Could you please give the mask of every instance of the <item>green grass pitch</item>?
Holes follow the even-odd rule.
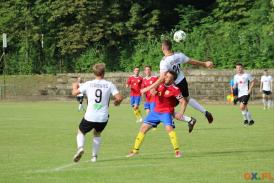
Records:
[[[187,125],[182,122],[176,122],[176,129],[181,149],[184,154],[183,158],[175,159],[168,135],[161,124],[156,131],[150,131],[147,135],[141,148],[139,156],[131,158],[124,157],[132,147],[140,125],[135,122],[135,118],[128,104],[124,104],[119,107],[111,106],[109,123],[102,135],[103,139],[98,161],[94,163],[89,162],[91,150],[91,133],[86,136],[85,154],[77,165],[71,161],[76,149],[76,133],[78,125],[83,113],[77,111],[78,104],[74,102],[0,102],[0,109],[0,183],[7,183],[162,183],[181,182],[194,183],[198,182],[205,183],[219,183],[252,182],[244,179],[244,173],[255,172],[260,179],[261,173],[268,172],[273,175],[274,150],[273,141],[274,119],[273,110],[263,110],[261,105],[250,105],[249,108],[255,121],[255,125],[247,127],[242,124],[242,116],[237,106],[229,105],[206,105],[207,109],[213,113],[215,120],[210,126],[203,115],[189,107],[186,113],[197,118],[198,122],[193,132],[189,135]],[[274,182],[269,180],[257,180],[261,182]]]

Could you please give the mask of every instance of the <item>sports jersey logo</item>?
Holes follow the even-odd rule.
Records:
[[[95,103],[93,106],[94,109],[96,110],[100,110],[103,106],[103,105],[99,103]]]
[[[170,91],[166,90],[165,93],[165,95],[169,95]]]

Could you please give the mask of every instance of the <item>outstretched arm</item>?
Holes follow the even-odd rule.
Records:
[[[191,59],[186,63],[193,65],[196,65],[201,66],[207,68],[213,68],[213,62],[211,61],[206,61],[204,62],[193,59],[189,58]]]

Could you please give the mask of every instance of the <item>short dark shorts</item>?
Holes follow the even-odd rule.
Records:
[[[263,90],[263,94],[268,95],[269,95],[273,92],[270,91],[267,91]]]
[[[82,104],[84,97],[85,96],[77,96],[76,98],[79,103]]]
[[[103,122],[92,122],[88,121],[83,118],[79,125],[79,130],[84,134],[88,133],[89,132],[93,129],[97,130],[95,131],[98,132],[102,132],[107,124],[108,122],[109,121]]]
[[[185,78],[179,83],[175,85],[180,89],[180,90],[182,94],[183,97],[189,97],[188,83],[187,82],[186,78]]]
[[[236,100],[239,101],[240,103],[244,103],[242,104],[247,105],[250,97],[250,95],[244,95],[240,97]]]

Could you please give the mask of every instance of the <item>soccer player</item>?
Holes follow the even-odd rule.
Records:
[[[92,157],[91,161],[96,163],[101,141],[101,133],[104,129],[107,124],[109,117],[109,104],[110,96],[113,95],[114,97],[114,105],[119,105],[123,99],[116,87],[112,82],[107,81],[104,79],[105,69],[105,64],[100,63],[93,66],[93,72],[95,76],[95,80],[88,81],[79,87],[79,83],[73,83],[72,88],[72,95],[75,96],[79,94],[79,93],[83,93],[87,95],[88,99],[88,104],[86,112],[82,120],[79,125],[77,136],[77,151],[73,158],[73,162],[78,162],[82,156],[84,152],[84,147],[85,135],[93,129],[94,129],[93,133],[94,135],[93,142]]]
[[[85,111],[85,109],[83,105],[83,101],[84,97],[83,93],[79,93],[76,97],[77,101],[79,102],[78,111],[82,111],[81,110]],[[82,85],[82,81],[83,82],[81,77],[78,77],[77,79],[77,83],[79,84],[80,87]]]
[[[240,103],[240,109],[244,119],[244,125],[253,125],[254,123],[253,118],[252,120],[251,114],[248,110],[248,107],[247,107],[251,92],[254,85],[254,80],[250,74],[244,72],[243,64],[239,63],[237,64],[236,65],[236,71],[237,73],[234,77],[234,88],[238,88],[238,97],[237,99]]]
[[[132,107],[137,120],[135,121],[138,122],[142,122],[142,117],[141,112],[139,109],[139,107],[141,99],[141,95],[140,91],[142,83],[142,78],[143,77],[139,76],[139,68],[137,67],[135,67],[133,71],[134,73],[135,74],[129,77],[126,84],[126,88],[130,87],[130,103]]]
[[[271,107],[271,101],[272,85],[272,76],[268,75],[268,74],[267,70],[264,70],[264,75],[262,76],[261,77],[260,92],[264,93],[262,94],[264,109],[268,108],[269,110]]]
[[[175,126],[173,120],[174,108],[178,101],[180,104],[180,111],[175,115],[176,119],[188,118],[190,119],[189,126],[189,132],[191,132],[196,122],[193,118],[183,115],[184,109],[184,99],[181,92],[179,88],[174,85],[174,81],[177,77],[177,74],[173,71],[166,71],[164,83],[160,84],[156,90],[156,106],[154,110],[149,113],[145,119],[135,140],[134,148],[126,157],[131,157],[137,155],[139,151],[141,145],[144,139],[145,135],[152,127],[157,126],[161,122],[164,124],[165,128],[169,135],[176,157],[181,157],[182,155],[180,151],[179,146],[177,139],[176,133],[174,130]]]
[[[164,55],[164,56],[160,63],[160,75],[158,80],[150,86],[145,88],[140,91],[144,93],[152,89],[152,88],[156,88],[158,85],[162,83],[165,77],[165,73],[170,70],[171,70],[175,71],[178,75],[178,76],[175,81],[176,86],[180,89],[184,98],[185,102],[185,106],[184,111],[185,111],[187,104],[188,104],[197,110],[203,113],[207,119],[209,123],[212,123],[213,119],[213,115],[209,112],[194,99],[190,97],[189,98],[188,84],[186,79],[181,69],[181,65],[187,63],[185,64],[189,64],[201,66],[208,68],[212,68],[214,64],[210,61],[208,61],[204,62],[189,58],[187,56],[180,52],[173,52],[172,49],[172,44],[170,40],[164,40],[162,43],[162,51]]]
[[[147,87],[153,84],[158,78],[157,76],[152,76],[152,70],[151,66],[145,66],[144,68],[144,72],[145,76],[142,81],[142,88]],[[145,93],[145,97],[144,110],[145,108],[147,115],[151,110],[152,112],[155,106],[155,96],[152,95],[150,91],[148,91]]]

